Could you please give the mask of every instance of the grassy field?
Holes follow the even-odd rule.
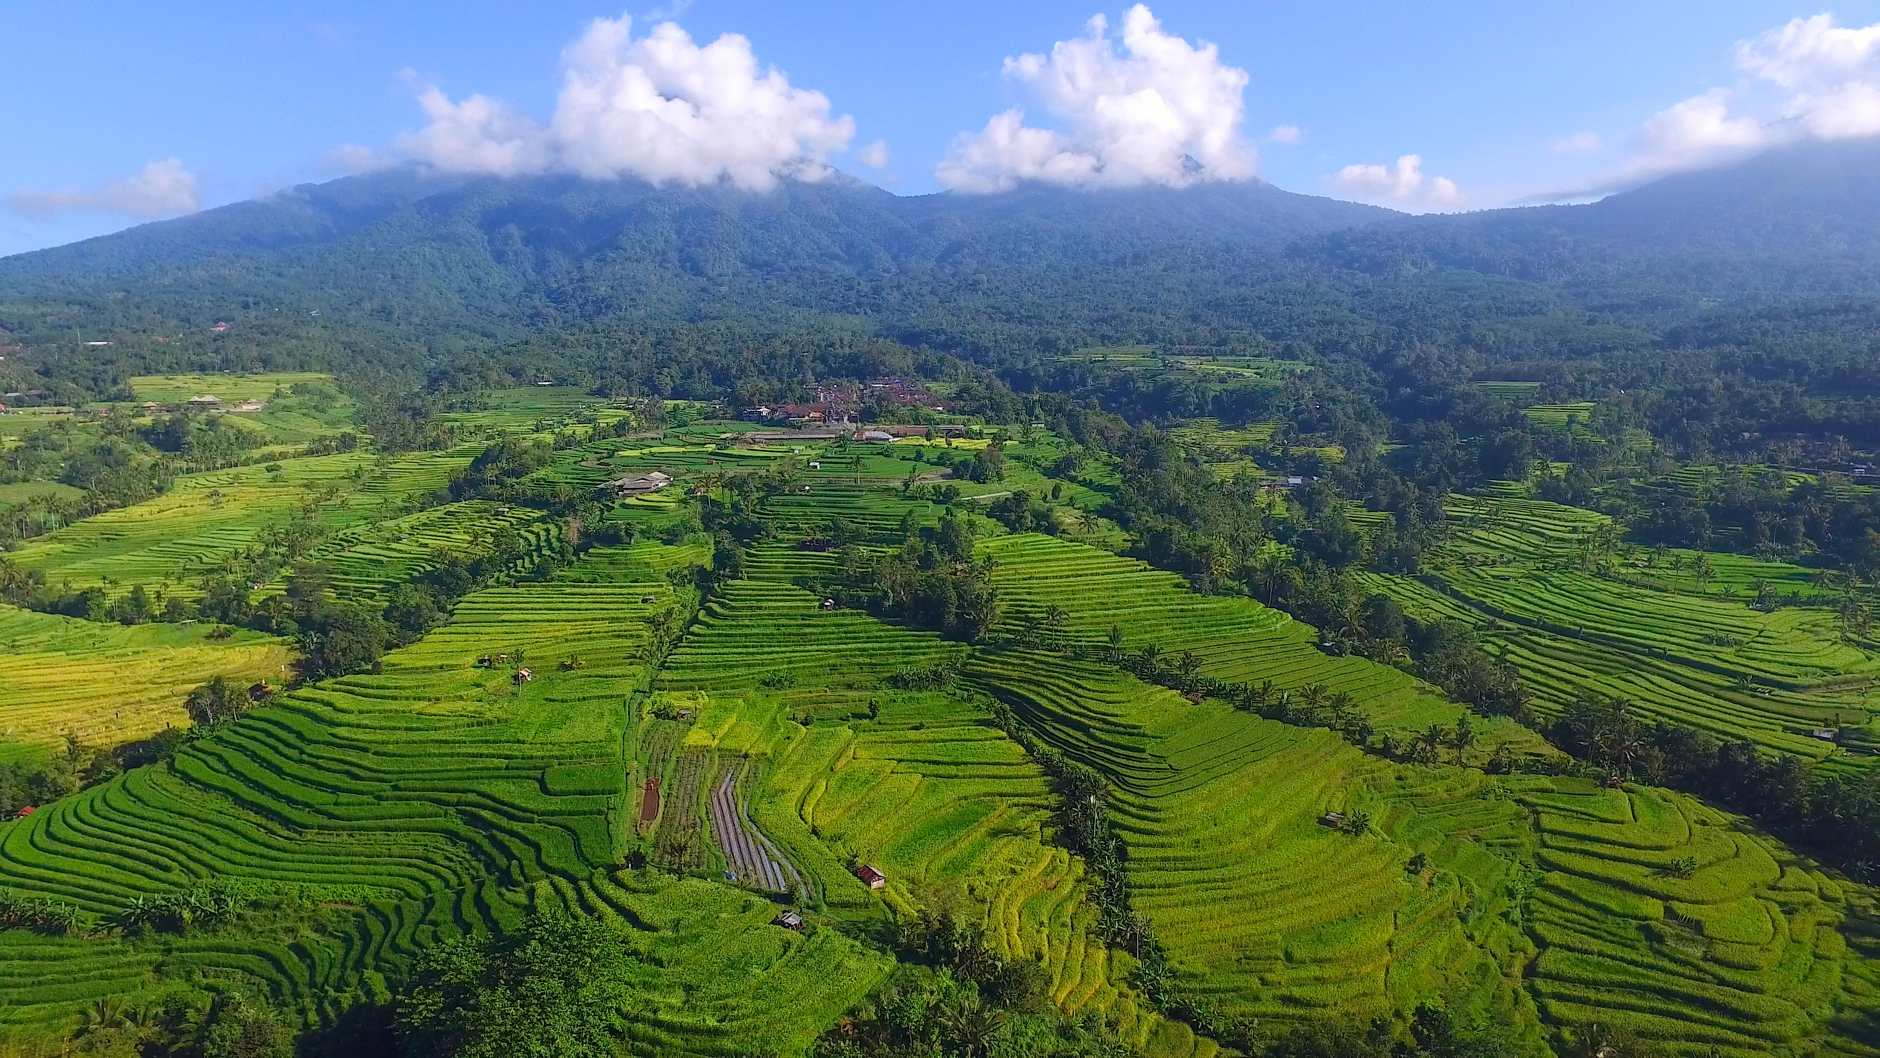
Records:
[[[304,372],[280,372],[253,374],[182,374],[134,376],[128,381],[136,400],[163,403],[181,403],[200,395],[214,395],[225,403],[271,399],[278,392],[302,383],[331,384],[332,378],[327,374]]]
[[[284,642],[252,632],[239,632],[227,639],[210,639],[210,625],[151,625],[124,627],[31,612],[0,604],[0,762],[43,754],[61,748],[66,736],[100,748],[148,736],[167,726],[187,726],[182,704],[187,693],[217,674],[245,682],[267,679],[282,685],[293,654]]]

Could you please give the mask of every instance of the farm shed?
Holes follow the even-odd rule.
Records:
[[[670,476],[658,471],[654,471],[643,475],[631,475],[616,479],[607,483],[606,487],[621,496],[631,496],[647,494],[666,488],[673,480]]]
[[[886,875],[872,865],[862,865],[856,869],[855,873],[857,878],[863,882],[870,890],[880,890],[886,885]]]
[[[772,919],[772,924],[793,931],[801,932],[804,927],[804,922],[800,914],[794,910],[785,910]]]
[[[522,684],[532,682],[533,678],[532,670],[526,668],[520,668],[514,674],[512,679],[515,684]]]
[[[1342,828],[1345,822],[1345,816],[1342,812],[1328,811],[1321,816],[1318,821],[1320,825],[1335,829]]]

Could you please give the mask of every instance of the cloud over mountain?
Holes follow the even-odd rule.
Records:
[[[195,212],[199,207],[196,177],[175,156],[147,163],[136,175],[95,188],[13,192],[7,199],[8,205],[19,213],[40,216],[71,212],[96,212],[117,214],[140,220],[156,219]]]
[[[428,120],[423,128],[400,139],[399,148],[407,157],[443,170],[512,176],[560,170],[595,179],[634,177],[658,184],[703,185],[722,181],[750,190],[767,190],[783,177],[814,179],[828,172],[826,158],[847,146],[855,132],[852,118],[832,115],[829,99],[819,92],[794,86],[780,70],[761,66],[747,37],[727,33],[702,46],[676,23],[663,22],[635,38],[630,17],[596,19],[562,53],[562,82],[552,118],[545,124],[480,93],[454,101],[435,85],[423,85],[417,98]]]
[[[1055,43],[1049,54],[1026,53],[1004,59],[1003,73],[1043,114],[1050,127],[1028,125],[1025,109],[1016,106],[993,116],[980,131],[959,134],[935,172],[942,186],[968,192],[1001,191],[1029,181],[1076,187],[1183,186],[1203,181],[1248,179],[1254,174],[1256,155],[1240,134],[1248,72],[1223,63],[1216,46],[1166,33],[1147,6],[1137,4],[1125,13],[1120,37],[1112,37],[1106,16],[1092,16],[1082,37]]]
[[[1346,165],[1333,176],[1333,184],[1340,191],[1360,200],[1415,210],[1452,209],[1462,205],[1463,197],[1457,184],[1447,177],[1424,174],[1422,156],[1415,154],[1406,154],[1399,157],[1393,165],[1369,164]]]

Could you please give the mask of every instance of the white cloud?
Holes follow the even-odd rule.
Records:
[[[1795,19],[1736,46],[1737,68],[1755,77],[1790,90],[1805,91],[1857,77],[1880,73],[1880,23],[1861,28],[1839,27],[1830,13]]]
[[[1880,23],[1858,28],[1837,26],[1832,15],[1822,14],[1807,18],[1798,18],[1737,45],[1736,59],[1738,70],[1787,92],[1782,114],[1804,134],[1827,140],[1880,134]]]
[[[1733,116],[1730,109],[1731,93],[1725,89],[1715,89],[1681,101],[1653,115],[1643,124],[1635,141],[1635,151],[1628,167],[1636,173],[1648,175],[1695,167],[1742,155],[1772,143],[1770,132],[1763,123],[1749,116]]]
[[[864,147],[857,153],[857,160],[862,164],[870,168],[879,169],[886,167],[890,160],[890,152],[888,146],[884,140],[877,139]]]
[[[1104,15],[1092,16],[1082,37],[1055,43],[1049,55],[1027,53],[1005,59],[1002,73],[1039,105],[1054,127],[1027,126],[1022,109],[1012,108],[993,116],[981,131],[959,134],[935,172],[940,184],[954,190],[980,192],[1005,190],[1027,180],[1079,187],[1158,185],[1185,186],[1199,181],[1248,179],[1255,171],[1255,152],[1239,135],[1247,72],[1222,63],[1216,46],[1167,34],[1147,7],[1138,3],[1124,14],[1119,48]]]
[[[88,190],[18,191],[8,197],[8,205],[18,212],[41,216],[67,212],[99,212],[120,214],[139,219],[153,219],[195,212],[200,208],[195,177],[179,159],[172,157],[147,163],[135,176],[100,187]]]
[[[476,93],[456,103],[432,84],[421,89],[417,100],[430,121],[421,131],[400,137],[399,148],[413,158],[440,169],[512,176],[546,170],[551,154],[545,132],[528,117],[491,98]]]
[[[1399,156],[1394,165],[1368,164],[1347,165],[1332,176],[1333,184],[1340,191],[1362,200],[1393,205],[1409,209],[1433,210],[1452,209],[1461,206],[1463,197],[1457,184],[1447,177],[1429,176],[1423,172],[1423,158],[1416,153]]]
[[[1301,143],[1304,137],[1303,131],[1299,126],[1287,124],[1275,126],[1268,134],[1267,140],[1276,144],[1293,145]]]
[[[1547,198],[1576,197],[1622,189],[1665,174],[1728,162],[1761,149],[1809,139],[1827,140],[1880,135],[1880,23],[1862,27],[1839,27],[1831,14],[1795,19],[1735,45],[1735,68],[1744,78],[1734,85],[1715,87],[1664,108],[1647,119],[1630,139],[1626,160],[1584,189]]]
[[[745,189],[768,190],[781,178],[817,179],[828,172],[826,157],[845,148],[854,135],[852,118],[831,116],[829,100],[822,93],[796,87],[776,68],[761,68],[747,37],[727,33],[702,47],[674,22],[658,23],[645,37],[633,37],[630,17],[596,19],[562,54],[563,81],[552,118],[545,126],[489,97],[474,94],[456,103],[433,85],[422,88],[418,100],[430,121],[423,130],[401,138],[400,149],[411,158],[442,169],[509,176],[564,170],[594,179],[634,177],[652,182],[697,185],[726,182]]]
[[[348,143],[332,149],[323,161],[325,168],[351,175],[372,172],[387,166],[389,160],[370,147]]]
[[[1588,130],[1581,130],[1569,134],[1557,137],[1549,142],[1549,151],[1557,155],[1580,155],[1596,153],[1604,147],[1603,139],[1595,132]]]

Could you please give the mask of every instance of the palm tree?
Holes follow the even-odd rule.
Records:
[[[1184,690],[1191,692],[1195,689],[1198,675],[1202,666],[1201,660],[1193,651],[1185,651],[1180,655],[1178,663]]]
[[[946,1034],[954,1050],[965,1058],[985,1058],[1004,1040],[1009,1028],[1004,1012],[976,998],[962,1001],[947,1011],[943,1021]]]
[[[1440,725],[1431,724],[1418,740],[1423,751],[1425,760],[1433,762],[1436,758],[1438,749],[1447,741],[1446,736]]]
[[[1465,752],[1476,740],[1476,736],[1470,717],[1466,714],[1457,718],[1454,730],[1450,740],[1455,750],[1457,766],[1462,766]]]
[[[77,1035],[82,1036],[129,1028],[132,1024],[131,1011],[121,1000],[115,997],[100,997],[81,1012]]]
[[[1146,672],[1152,675],[1160,673],[1160,659],[1163,651],[1157,644],[1151,643],[1144,646],[1138,655]]]
[[[1107,639],[1110,660],[1112,664],[1120,664],[1124,654],[1125,637],[1120,625],[1113,623],[1109,629]]]

